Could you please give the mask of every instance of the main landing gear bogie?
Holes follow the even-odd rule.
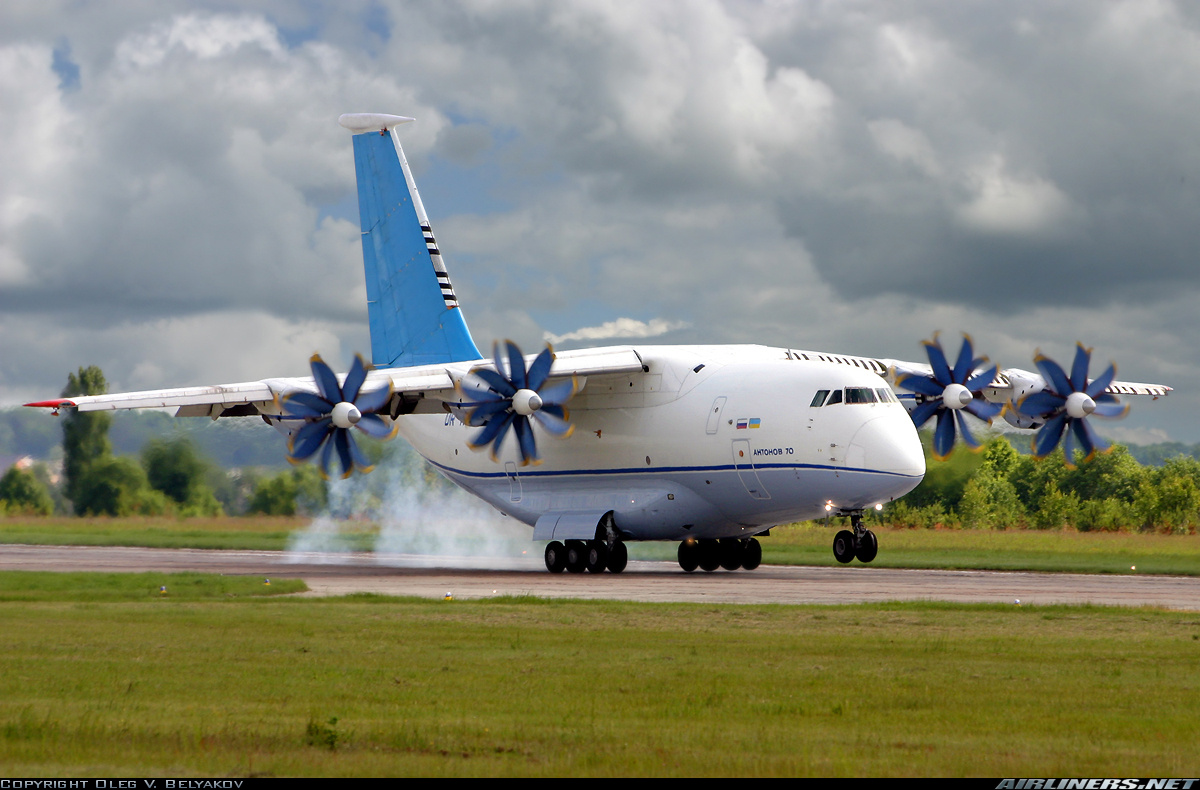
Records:
[[[601,573],[607,570],[613,573],[620,573],[627,567],[628,553],[625,544],[621,541],[614,541],[610,547],[606,542],[598,540],[567,540],[565,544],[559,541],[551,541],[545,548],[545,563],[548,570],[553,573],[560,573],[565,570],[571,573]]]
[[[760,565],[762,556],[761,544],[754,538],[745,539],[730,538],[726,539],[688,539],[680,542],[678,552],[678,561],[681,568],[689,574],[699,568],[707,572],[712,572],[720,568],[732,571],[739,569],[754,570]]]
[[[874,560],[878,552],[878,543],[876,535],[870,530],[865,528],[862,523],[861,514],[855,513],[851,515],[852,530],[841,530],[835,536],[833,543],[833,551],[835,558],[839,563],[847,564],[856,558],[863,563],[869,563]]]

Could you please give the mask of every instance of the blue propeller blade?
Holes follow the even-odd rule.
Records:
[[[361,354],[356,354],[351,369],[344,380],[342,387],[342,393],[345,401],[355,403],[362,385],[370,368],[365,363]]]
[[[519,348],[511,341],[506,341],[509,365],[511,383],[518,390],[527,388],[526,379],[526,370],[523,356]]]
[[[378,412],[388,405],[392,398],[394,391],[390,380],[385,387],[365,392],[359,392],[356,398],[352,401],[362,414]]]
[[[1098,400],[1114,379],[1116,374],[1116,367],[1114,363],[1111,363],[1101,376],[1088,385],[1085,391],[1088,396]]]
[[[940,399],[946,386],[929,377],[917,375],[910,375],[901,377],[897,381],[897,386],[905,389],[932,397]]]
[[[1077,343],[1076,351],[1072,366],[1070,381],[1071,387],[1071,391],[1084,391],[1087,381],[1087,374],[1090,362],[1091,349],[1085,349],[1082,343]]]
[[[1017,408],[1018,413],[1033,417],[1038,417],[1050,414],[1062,408],[1065,404],[1065,396],[1048,390],[1044,390],[1025,397],[1018,403]]]
[[[530,424],[527,419],[516,420],[514,427],[517,436],[522,459],[522,465],[526,465],[540,462],[537,452],[535,442]]]
[[[316,418],[327,415],[331,412],[334,405],[318,395],[301,391],[297,391],[288,394],[281,399],[280,405],[284,412],[292,416],[307,418]]]
[[[944,409],[938,412],[937,426],[935,430],[933,447],[935,457],[939,460],[945,460],[953,450],[955,439],[955,421],[949,410]]]
[[[342,478],[345,479],[349,477],[353,469],[353,457],[350,448],[350,443],[353,441],[351,437],[348,429],[339,429],[335,431],[333,444],[336,448],[342,468]]]
[[[561,405],[570,399],[577,392],[578,382],[574,376],[571,379],[563,381],[545,388],[538,391],[544,405]]]
[[[380,440],[392,439],[398,431],[398,425],[390,419],[376,414],[364,413],[355,427],[371,437]]]
[[[981,444],[975,439],[969,430],[965,416],[960,410],[955,415],[961,437],[971,448],[978,449]]]
[[[539,392],[549,376],[550,371],[554,358],[552,348],[548,345],[535,359],[529,369],[527,381],[528,388]]]
[[[1066,375],[1061,366],[1056,362],[1045,356],[1039,351],[1035,357],[1034,362],[1049,385],[1050,389],[1064,397],[1073,391]]]
[[[933,372],[935,380],[944,386],[951,383],[952,377],[950,369],[936,332],[931,341],[923,341]]]
[[[566,421],[565,417],[561,417],[552,413],[551,409],[562,407],[544,407],[532,415],[542,428],[553,435],[560,438],[565,438],[571,435],[574,429],[574,425]]]
[[[915,427],[920,428],[935,414],[944,407],[942,403],[939,399],[938,401],[929,401],[918,406],[911,415]]]
[[[493,391],[502,397],[509,398],[516,394],[517,389],[501,374],[495,372],[485,368],[474,371],[474,375],[486,382]]]
[[[294,433],[289,441],[289,460],[296,462],[301,462],[311,457],[320,447],[334,427],[330,418],[326,418],[315,422],[305,424]]]
[[[319,355],[315,354],[310,359],[310,365],[314,380],[322,396],[333,405],[342,401],[341,389],[332,370],[322,359]]]
[[[969,335],[964,334],[963,342],[960,351],[959,355],[953,370],[953,381],[963,383],[974,367],[973,348],[973,344]]]
[[[1059,443],[1066,425],[1067,416],[1064,412],[1047,421],[1038,431],[1034,439],[1033,449],[1035,458],[1043,458],[1050,454]]]

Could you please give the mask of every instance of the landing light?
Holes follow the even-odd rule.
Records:
[[[874,506],[876,511],[882,511],[883,507],[882,503],[878,503]]]

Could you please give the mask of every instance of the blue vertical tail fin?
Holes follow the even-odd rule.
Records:
[[[339,117],[339,123],[354,133],[353,140],[373,364],[377,367],[401,367],[481,359],[480,354],[465,323],[397,134],[397,127],[414,119],[399,116],[376,114],[349,114]]]

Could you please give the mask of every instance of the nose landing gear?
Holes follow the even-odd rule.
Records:
[[[853,531],[847,530],[841,530],[836,534],[833,544],[833,550],[835,558],[839,563],[846,564],[857,557],[861,563],[869,563],[877,556],[878,542],[874,533],[863,526],[862,521],[862,510],[849,512]]]

